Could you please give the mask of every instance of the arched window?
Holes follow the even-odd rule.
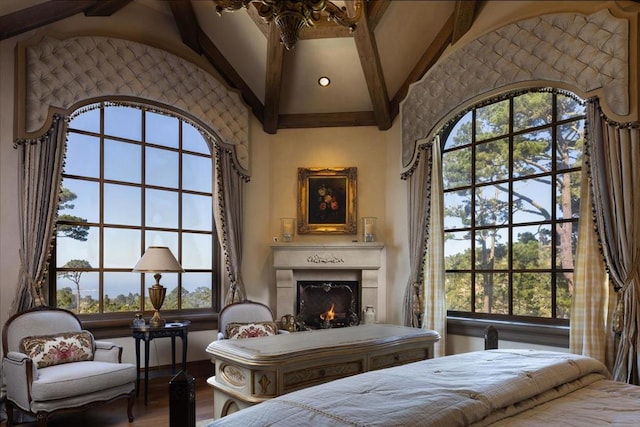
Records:
[[[208,144],[197,129],[181,118],[150,109],[111,103],[100,103],[78,111],[70,119],[56,237],[50,300],[58,307],[69,309],[81,315],[108,317],[120,313],[122,318],[133,319],[135,313],[153,310],[147,290],[155,281],[152,274],[135,273],[131,270],[148,246],[168,246],[184,269],[184,273],[162,273],[162,285],[168,288],[162,311],[211,311],[218,285],[216,262],[219,250],[213,219],[212,190],[212,157]]]
[[[452,124],[443,135],[443,168],[446,292],[448,314],[456,316],[501,318],[568,324],[573,286],[574,260],[576,249],[584,123],[585,117],[584,103],[573,94],[546,89],[508,94],[473,107]]]

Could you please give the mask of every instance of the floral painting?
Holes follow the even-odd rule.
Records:
[[[298,168],[298,177],[299,196],[298,201],[298,234],[321,233],[331,233],[356,234],[357,229],[355,200],[357,167],[341,167],[339,168]]]

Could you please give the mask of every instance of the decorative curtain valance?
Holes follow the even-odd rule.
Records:
[[[402,157],[403,179],[411,174],[418,160],[419,141],[431,141],[436,126],[451,113],[470,103],[477,96],[502,88],[512,87],[531,81],[545,81],[567,85],[586,94],[599,89],[603,90],[606,102],[612,112],[621,116],[629,114],[629,23],[627,19],[616,18],[606,9],[587,16],[576,13],[565,13],[539,16],[508,25],[477,38],[445,58],[428,71],[420,81],[412,85],[406,98],[401,105],[402,123]]]
[[[17,51],[18,76],[17,141],[41,139],[49,129],[55,112],[67,114],[90,101],[109,99],[143,99],[189,115],[198,127],[216,137],[216,143],[232,151],[235,170],[245,178],[249,176],[249,110],[237,93],[227,88],[208,72],[183,58],[161,49],[128,40],[107,37],[85,36],[62,39],[45,36],[35,41],[19,44]]]

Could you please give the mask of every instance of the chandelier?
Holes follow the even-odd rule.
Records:
[[[267,23],[274,21],[280,32],[282,42],[288,51],[293,48],[299,37],[299,33],[305,26],[312,27],[316,25],[325,14],[329,20],[346,27],[352,31],[356,29],[356,24],[362,13],[362,0],[355,0],[353,16],[349,16],[345,7],[340,7],[327,0],[213,0],[216,4],[216,11],[220,15],[225,11],[232,11],[248,7],[250,3],[255,3],[260,17]]]

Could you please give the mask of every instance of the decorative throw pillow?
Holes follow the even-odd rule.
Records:
[[[94,354],[94,342],[93,335],[88,331],[75,332],[63,333],[55,335],[35,336],[27,337],[23,338],[20,344],[20,350],[31,358],[39,368],[66,363],[81,361],[93,360]]]
[[[260,337],[276,335],[278,330],[275,322],[270,322],[243,323],[228,323],[226,327],[226,336],[230,339],[236,339]]]

